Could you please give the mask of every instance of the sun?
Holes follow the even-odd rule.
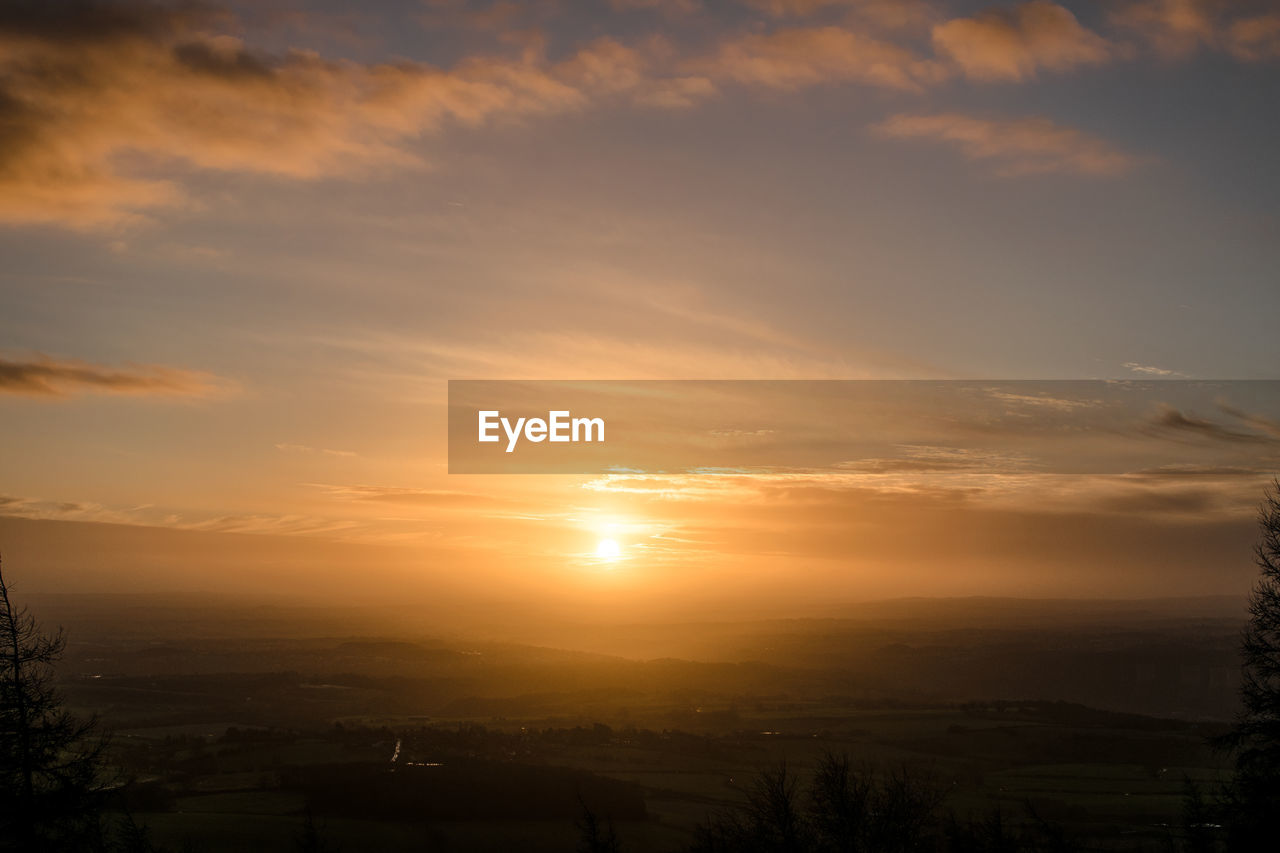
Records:
[[[599,540],[596,549],[596,554],[597,558],[607,561],[613,561],[619,559],[622,553],[621,545],[614,539],[607,538]]]

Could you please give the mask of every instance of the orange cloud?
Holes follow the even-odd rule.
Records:
[[[997,174],[1004,176],[1057,173],[1105,176],[1121,174],[1134,166],[1135,158],[1114,148],[1104,141],[1076,129],[1059,125],[1046,118],[1038,117],[1007,120],[991,120],[953,113],[928,115],[896,115],[875,126],[874,130],[881,135],[898,138],[919,138],[953,144],[969,159],[994,161],[998,163]]]
[[[1136,0],[1113,9],[1109,16],[1113,25],[1133,31],[1150,44],[1155,51],[1166,58],[1177,59],[1185,58],[1202,47],[1211,46],[1216,42],[1216,15],[1218,3],[1213,0]]]
[[[1269,10],[1267,3],[1220,0],[1134,0],[1113,10],[1109,17],[1114,26],[1131,31],[1150,46],[1159,55],[1172,60],[1186,59],[1201,49],[1214,49],[1226,52],[1241,61],[1256,62],[1280,58],[1280,13]],[[1250,9],[1262,14],[1244,15]]]
[[[647,56],[607,38],[591,43],[560,63],[547,62],[536,45],[518,59],[473,56],[446,70],[415,62],[372,64],[327,60],[311,52],[293,51],[279,58],[250,52],[236,37],[209,34],[217,19],[196,19],[161,7],[78,3],[68,8],[25,6],[0,10],[0,100],[9,124],[0,142],[0,222],[43,222],[90,228],[132,221],[148,209],[182,204],[185,194],[176,183],[149,177],[145,167],[159,163],[306,179],[347,174],[382,166],[411,167],[423,164],[408,143],[448,122],[466,125],[580,109],[596,97],[623,96],[656,106],[684,106],[713,90],[707,80],[649,78]]]
[[[1280,58],[1280,12],[1238,20],[1231,24],[1227,31],[1226,41],[1228,50],[1237,58],[1246,61],[1261,61]]]
[[[0,4],[0,106],[6,125],[0,137],[0,223],[46,223],[79,228],[108,228],[188,203],[182,170],[237,171],[297,179],[354,176],[374,169],[423,167],[420,139],[448,125],[480,126],[576,111],[609,100],[665,109],[692,108],[728,83],[786,91],[825,84],[856,83],[902,92],[920,92],[959,71],[972,79],[1007,81],[1109,61],[1119,48],[1081,25],[1062,5],[1038,0],[932,26],[934,58],[874,33],[929,25],[935,13],[928,4],[865,0],[745,0],[770,15],[801,16],[840,6],[841,25],[784,27],[722,36],[704,51],[681,54],[675,44],[656,37],[630,45],[602,36],[553,62],[537,34],[501,39],[510,55],[471,56],[446,69],[411,61],[368,63],[329,59],[304,50],[266,57],[225,32],[234,21],[205,7],[172,7],[131,0],[109,3],[69,0],[59,4]],[[1216,0],[1134,0],[1111,15],[1116,25],[1136,29],[1171,53],[1205,42],[1224,46],[1241,59],[1254,61],[1280,55],[1280,17],[1273,13],[1235,20],[1219,33]],[[1093,143],[1091,154],[1060,158],[1021,158],[1021,169],[1072,168],[1090,173],[1122,170],[1124,158]],[[623,5],[693,9],[693,0],[616,0]],[[519,5],[498,1],[481,10],[502,17]],[[454,0],[433,4],[449,14],[470,8]],[[536,6],[551,15],[557,3]]]
[[[82,391],[161,396],[205,397],[228,389],[228,383],[210,374],[153,365],[131,365],[121,368],[113,368],[76,360],[59,360],[40,355],[26,360],[0,359],[0,393],[50,397],[61,397]]]
[[[650,10],[672,16],[685,16],[699,11],[703,8],[701,0],[609,0],[610,5],[615,11]]]
[[[783,29],[762,35],[754,34],[736,37],[723,42],[710,58],[690,63],[690,67],[713,79],[722,79],[744,84],[787,90],[834,82],[858,82],[891,89],[917,91],[944,78],[946,73],[936,62],[921,58],[907,49],[840,26]]]
[[[747,5],[775,18],[792,17],[810,17],[831,9],[846,10],[850,16],[887,30],[908,29],[931,23],[939,14],[934,5],[926,0],[743,0]]]
[[[1008,9],[990,9],[974,17],[955,19],[934,27],[932,37],[934,49],[954,62],[972,79],[992,81],[1018,81],[1033,78],[1039,70],[1064,71],[1080,66],[1103,64],[1112,57],[1114,50],[1107,40],[1082,26],[1070,11],[1047,0],[1033,0]]]
[[[471,0],[423,0],[424,11],[418,18],[424,26],[434,29],[466,29],[495,33],[508,33],[523,27],[537,26],[540,22],[557,16],[564,11],[563,6],[558,0],[496,0],[486,3],[478,3]],[[312,8],[304,14],[309,17],[316,13]]]
[[[593,43],[570,60],[561,65],[561,75],[563,79],[581,89],[611,93],[635,90],[645,82],[649,68],[649,59],[638,50],[626,46],[610,38],[602,38]]]
[[[847,5],[851,0],[743,0],[747,5],[777,17],[788,16],[808,16],[820,10],[833,6]]]

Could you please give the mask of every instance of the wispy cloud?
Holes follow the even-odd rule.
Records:
[[[747,6],[761,11],[773,18],[807,18],[834,11],[847,15],[851,19],[868,23],[886,30],[917,28],[934,21],[940,14],[936,4],[922,0],[743,0]]]
[[[1146,365],[1134,362],[1126,362],[1122,366],[1134,373],[1149,376],[1172,377],[1181,377],[1185,374],[1169,369],[1161,368],[1156,366]]]
[[[235,384],[212,374],[156,365],[131,365],[112,367],[71,359],[57,359],[39,354],[28,358],[0,358],[0,393],[25,395],[37,397],[61,397],[84,392],[179,397],[207,397],[231,391]]]
[[[144,506],[129,508],[110,508],[96,502],[77,500],[51,500],[27,496],[0,495],[0,515],[45,520],[58,520],[100,523],[131,524],[145,523],[141,520],[149,507]]]
[[[1060,125],[1047,118],[990,119],[956,113],[943,113],[928,115],[897,114],[874,126],[873,130],[880,135],[896,138],[916,138],[956,145],[967,158],[994,162],[998,175],[1009,176],[1060,173],[1096,176],[1112,176],[1124,173],[1135,165],[1136,159],[1103,140],[1075,128]]]
[[[1257,62],[1280,59],[1280,11],[1275,13],[1240,19],[1232,23],[1226,30],[1226,42],[1229,51],[1240,60]]]
[[[1135,0],[1117,4],[1109,10],[1109,19],[1113,26],[1134,33],[1159,54],[1169,59],[1183,59],[1201,48],[1216,44],[1217,36],[1219,3],[1209,0]]]
[[[635,502],[636,510],[671,522],[673,531],[698,523],[734,523],[755,516],[757,510],[776,520],[793,514],[797,524],[848,526],[850,515],[839,508],[859,504],[863,512],[876,513],[897,502],[920,510],[945,508],[1041,514],[1108,517],[1115,512],[1160,515],[1247,513],[1253,507],[1263,472],[1247,469],[1160,470],[1116,475],[1068,475],[1014,471],[1020,460],[957,448],[919,448],[918,456],[887,460],[860,460],[820,474],[809,472],[763,472],[747,475],[610,475],[587,482],[583,488]],[[724,507],[732,505],[740,510],[735,518],[725,516]]]
[[[610,7],[616,11],[645,10],[658,12],[665,15],[677,17],[693,14],[703,8],[702,0],[609,0]]]
[[[460,506],[472,507],[477,504],[493,504],[504,502],[496,497],[481,494],[449,490],[357,484],[349,485],[314,483],[309,485],[324,492],[327,496],[338,500],[404,504],[445,508]]]
[[[844,461],[834,467],[841,472],[872,474],[887,474],[957,472],[979,472],[987,474],[1027,473],[1034,465],[1033,461],[1024,455],[960,447],[924,446],[900,446],[902,456],[883,458],[872,458]]]
[[[289,443],[278,443],[274,445],[276,449],[284,453],[297,454],[317,454],[338,457],[357,457],[356,453],[351,451],[339,450],[324,448],[318,448],[305,445]]]
[[[170,525],[186,530],[226,533],[278,535],[317,535],[334,534],[352,530],[358,526],[356,522],[321,518],[301,515],[236,514]]]
[[[767,33],[732,37],[723,41],[710,57],[689,62],[687,67],[712,79],[782,90],[793,90],[822,84],[852,82],[901,91],[921,91],[927,86],[945,79],[947,72],[941,64],[901,46],[846,27],[826,26],[786,28]]]
[[[1014,406],[1022,406],[1061,412],[1065,412],[1096,407],[1102,404],[1100,400],[1088,399],[1080,399],[1057,396],[1042,392],[1037,394],[1014,393],[997,389],[987,389],[987,395],[992,398]]]
[[[1110,22],[1119,30],[1133,34],[1159,56],[1167,60],[1183,60],[1202,50],[1220,50],[1244,62],[1260,62],[1280,58],[1280,13],[1268,8],[1267,3],[1229,2],[1222,0],[1135,0],[1112,7],[1109,16]]]

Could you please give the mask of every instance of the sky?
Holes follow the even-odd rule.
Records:
[[[1222,400],[1193,410],[1158,406],[1132,424],[1134,435],[1256,448],[1255,465],[1082,477],[923,476],[909,483],[801,471],[632,478],[447,474],[447,379],[1275,379],[1280,361],[1280,168],[1280,11],[1273,3],[1213,0],[986,3],[865,0],[702,0],[149,3],[6,2],[0,11],[0,533],[6,570],[32,591],[227,591],[336,599],[465,600],[476,607],[592,609],[611,614],[803,612],[838,601],[905,595],[1119,596],[1241,594],[1249,587],[1253,513],[1276,459],[1275,421]]]

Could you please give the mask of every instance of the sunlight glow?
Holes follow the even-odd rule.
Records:
[[[600,560],[613,561],[619,559],[622,553],[621,547],[616,540],[606,538],[599,541],[596,548],[596,555]]]

